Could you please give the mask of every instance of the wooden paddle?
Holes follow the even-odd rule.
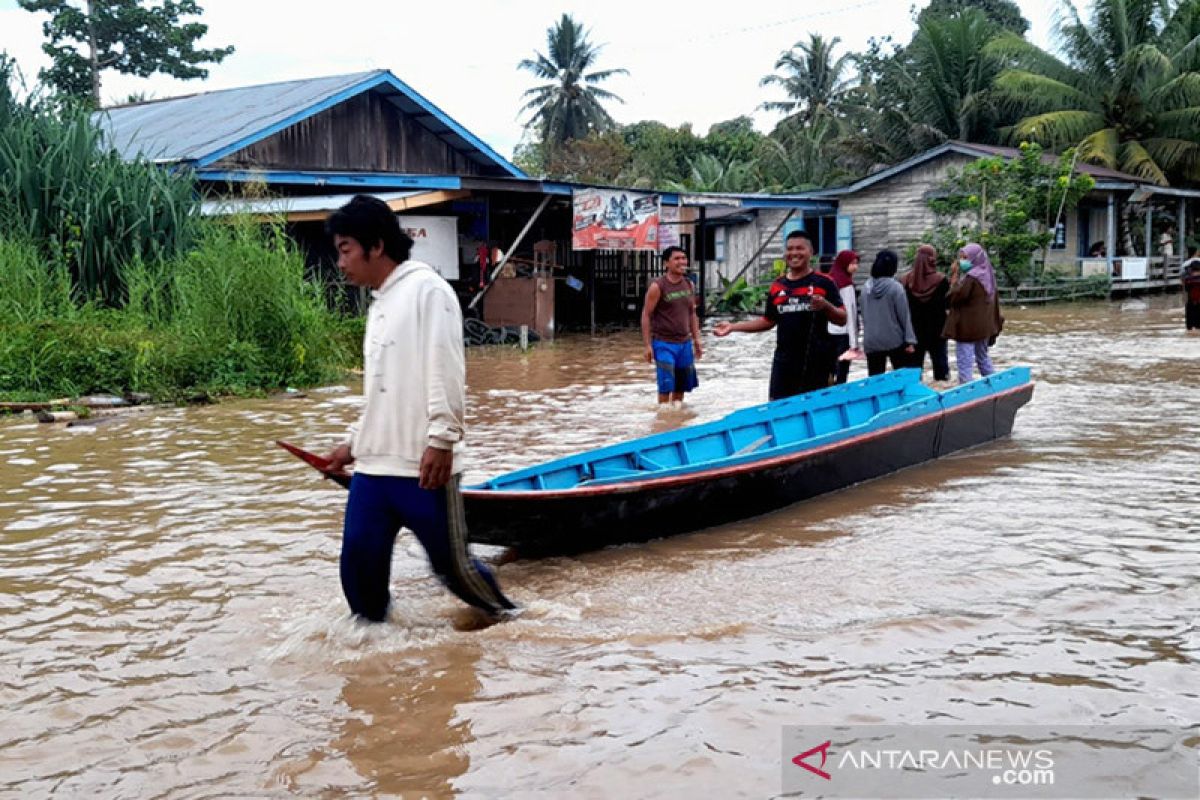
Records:
[[[319,472],[344,488],[348,489],[352,475],[342,470],[331,470],[330,466],[331,462],[326,458],[302,449],[282,440],[277,440],[276,444],[288,452],[307,463]]]

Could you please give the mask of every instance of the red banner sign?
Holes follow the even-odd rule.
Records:
[[[573,193],[573,234],[572,245],[574,250],[610,249],[615,250],[659,250],[660,195],[619,190],[595,189],[576,189]]]

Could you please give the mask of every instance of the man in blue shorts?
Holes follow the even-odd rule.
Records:
[[[688,256],[681,247],[669,247],[662,252],[665,274],[651,283],[646,294],[641,320],[646,362],[656,364],[658,397],[659,404],[671,402],[682,406],[684,394],[699,386],[694,362],[703,356],[695,288],[687,276]]]

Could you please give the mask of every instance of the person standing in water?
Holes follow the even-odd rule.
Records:
[[[347,441],[329,455],[331,471],[339,471],[356,462],[346,509],[340,564],[341,585],[352,613],[371,621],[384,621],[390,601],[389,582],[394,541],[401,527],[410,528],[424,547],[434,572],[450,591],[467,603],[497,618],[514,608],[487,567],[467,554],[465,517],[459,488],[465,407],[465,363],[461,309],[452,288],[429,265],[409,258],[413,242],[401,229],[395,213],[379,198],[359,194],[331,215],[325,225],[338,253],[338,267],[351,284],[373,289],[364,339],[364,408]]]
[[[906,292],[913,327],[917,340],[912,366],[923,368],[926,352],[929,356],[935,381],[946,381],[949,377],[949,369],[946,340],[942,335],[948,309],[949,279],[937,269],[937,252],[931,245],[924,244],[918,247],[911,270],[903,276],[900,281]]]
[[[914,352],[916,342],[904,289],[894,278],[898,268],[898,256],[894,251],[885,249],[876,254],[871,270],[871,277],[863,287],[861,302],[863,322],[863,348],[866,353],[869,377],[885,373],[889,359],[894,370],[908,366]]]
[[[948,298],[949,311],[942,336],[956,341],[956,368],[959,384],[972,381],[975,365],[983,377],[993,374],[995,370],[990,358],[989,348],[1002,329],[1003,321],[1000,312],[994,269],[983,247],[976,243],[969,243],[958,254],[959,259],[951,268],[950,280],[951,288]]]
[[[838,288],[846,314],[846,323],[841,325],[829,322],[829,333],[834,339],[836,355],[834,377],[836,383],[843,384],[847,382],[851,361],[843,356],[850,351],[858,351],[860,334],[858,327],[857,299],[853,278],[859,267],[859,254],[852,250],[842,250],[836,256],[827,275]]]
[[[703,354],[695,288],[687,276],[688,256],[682,248],[673,246],[663,250],[662,258],[666,273],[651,283],[646,294],[641,319],[645,361],[656,365],[659,404],[673,403],[682,405],[684,394],[699,386],[695,363]]]
[[[1181,281],[1183,285],[1185,305],[1185,325],[1187,331],[1200,330],[1200,248],[1193,250],[1191,257],[1182,264],[1181,275]]]
[[[735,323],[721,322],[714,327],[715,336],[723,337],[732,332],[763,332],[777,327],[777,342],[773,358],[768,399],[774,400],[829,387],[835,357],[834,342],[828,331],[828,323],[845,324],[847,318],[838,288],[830,278],[813,270],[810,263],[813,253],[812,241],[807,231],[795,230],[788,234],[785,241],[786,274],[772,282],[763,315],[759,318]]]

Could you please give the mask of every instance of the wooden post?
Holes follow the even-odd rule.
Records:
[[[1108,196],[1106,228],[1106,235],[1107,239],[1105,249],[1108,275],[1112,277],[1114,266],[1114,257],[1116,245],[1116,224],[1115,191],[1110,190]]]
[[[596,288],[596,251],[591,249],[588,253],[590,262],[589,281],[590,324],[590,332],[594,337],[596,330],[596,304],[595,300]]]
[[[1176,242],[1176,250],[1181,262],[1190,256],[1187,243],[1187,210],[1186,206],[1187,198],[1181,196],[1178,201],[1177,209]]]
[[[707,254],[705,230],[706,218],[706,206],[700,205],[699,210],[697,241],[697,261],[699,265],[699,277],[698,281],[699,301],[697,310],[700,320],[705,319],[706,301],[706,283],[705,279]]]
[[[526,323],[519,326],[520,346],[523,351],[527,351],[529,344],[529,327]]]
[[[986,230],[987,196],[986,191],[986,180],[981,187],[981,194],[980,215],[979,219],[980,223],[980,228],[981,236]]]
[[[1144,249],[1148,264],[1148,270],[1147,275],[1149,275],[1149,260],[1152,255],[1152,229],[1153,201],[1149,198],[1146,199],[1146,216],[1144,226],[1145,242]]]

